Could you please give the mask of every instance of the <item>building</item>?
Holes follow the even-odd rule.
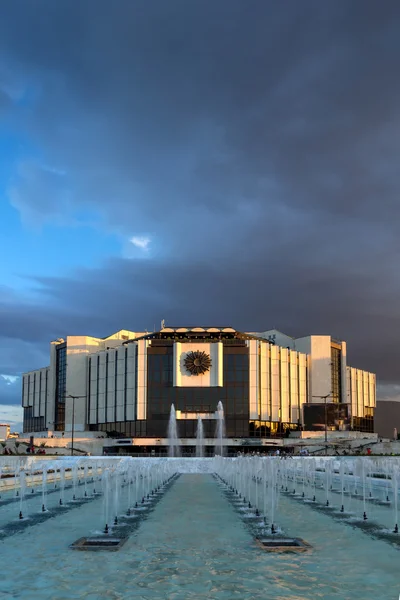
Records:
[[[0,440],[4,441],[8,439],[10,436],[10,425],[8,424],[0,423]]]
[[[372,432],[376,392],[375,375],[347,366],[346,343],[333,340],[330,336],[313,336],[297,339],[291,338],[275,330],[255,333],[243,333],[229,327],[163,328],[159,332],[139,333],[123,330],[106,338],[71,336],[50,343],[50,366],[23,375],[24,433],[52,432],[107,432],[110,436],[140,439],[146,447],[164,444],[171,404],[174,404],[177,412],[179,435],[189,446],[195,437],[198,415],[202,417],[205,437],[215,438],[215,413],[218,402],[223,401],[227,437],[245,440],[287,436],[293,429],[349,429]]]

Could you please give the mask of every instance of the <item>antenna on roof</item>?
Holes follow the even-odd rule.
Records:
[[[164,318],[161,322],[161,330],[165,328],[165,321]]]

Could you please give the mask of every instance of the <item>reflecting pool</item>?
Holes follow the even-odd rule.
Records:
[[[224,460],[192,463],[190,469],[204,472],[182,473],[153,496],[158,501],[153,503],[151,494],[175,468],[166,467],[151,476],[155,461],[130,461],[132,466],[114,466],[107,484],[102,474],[109,468],[103,464],[94,477],[74,488],[71,480],[65,480],[64,503],[60,508],[60,482],[46,484],[46,519],[36,522],[36,518],[41,512],[43,486],[37,484],[33,495],[28,488],[23,499],[27,522],[19,530],[17,525],[20,502],[15,496],[15,490],[2,493],[0,508],[0,539],[1,563],[0,598],[19,598],[32,600],[111,599],[173,600],[202,599],[224,600],[307,599],[398,599],[400,591],[399,550],[394,546],[312,507],[306,502],[282,493],[276,496],[275,519],[283,534],[302,538],[312,545],[312,550],[303,554],[284,554],[266,553],[257,546],[254,536],[263,531],[263,519],[247,518],[257,501],[262,515],[264,505],[270,510],[269,500],[264,504],[263,491],[268,491],[261,476],[263,465],[253,473],[249,466],[257,463]],[[110,521],[118,511],[118,526],[113,530],[129,536],[128,542],[117,552],[81,552],[72,550],[68,547],[81,536],[101,535],[106,520]],[[229,501],[224,484],[211,473],[228,471],[233,463],[230,479],[244,485],[252,506],[250,511],[247,502]],[[316,489],[321,504],[325,501],[324,489],[313,485],[312,478],[304,488],[308,496]],[[374,506],[377,515],[384,520],[390,512],[383,506]],[[349,496],[348,501],[358,514],[358,500]],[[339,505],[340,495],[332,491],[332,503]],[[16,532],[6,526],[10,523],[16,523]],[[94,485],[101,494],[92,495]],[[132,507],[132,514],[127,516],[127,508]]]

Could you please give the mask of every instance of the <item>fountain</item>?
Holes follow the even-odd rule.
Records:
[[[393,505],[394,513],[394,520],[395,524],[394,528],[393,533],[398,533],[398,471],[396,467],[393,471],[392,477],[393,493],[394,507]]]
[[[196,457],[201,458],[204,456],[204,436],[203,425],[202,420],[200,416],[198,416],[197,430],[196,437]]]
[[[187,541],[194,539],[199,530],[208,528],[202,542],[212,553],[219,542],[219,560],[224,560],[224,550],[229,544],[224,587],[212,597],[221,598],[230,584],[230,560],[249,561],[246,583],[249,597],[254,593],[254,576],[261,577],[260,561],[256,552],[304,552],[310,550],[309,544],[296,536],[309,531],[317,551],[309,554],[306,564],[312,567],[307,598],[312,598],[313,574],[317,568],[326,568],[331,579],[336,571],[333,556],[317,552],[326,538],[343,541],[341,549],[353,581],[355,571],[358,577],[351,591],[355,598],[375,557],[383,550],[382,541],[387,541],[387,552],[377,568],[387,569],[387,560],[392,560],[390,570],[381,572],[381,583],[366,593],[365,600],[386,596],[387,585],[391,595],[398,582],[398,549],[400,542],[398,515],[398,500],[400,477],[400,459],[336,458],[298,457],[292,460],[262,455],[204,458],[138,458],[120,457],[94,458],[65,458],[33,464],[23,470],[15,469],[16,477],[12,487],[8,485],[0,505],[0,537],[14,553],[11,561],[8,550],[1,559],[9,562],[3,571],[10,591],[23,597],[24,591],[18,577],[18,565],[45,569],[55,547],[47,548],[49,532],[58,536],[60,545],[83,551],[117,551],[130,539],[130,554],[138,564],[148,560],[144,580],[149,572],[153,582],[159,581],[159,563],[153,566],[152,555],[147,559],[147,547],[155,541],[171,562],[171,568],[186,569]],[[71,598],[81,594],[80,586],[86,585],[85,593],[101,598],[105,558],[98,554],[89,559],[94,580],[73,581],[81,560],[79,556],[68,556],[60,576],[54,577],[50,568],[46,573],[46,586],[50,576],[54,587],[66,568],[65,586],[71,586]],[[292,588],[293,569],[288,574],[276,560],[280,580],[287,576],[285,598],[296,598],[306,576],[303,571]],[[116,593],[125,598],[127,581],[131,583],[131,565],[124,571],[123,560],[115,563],[124,575],[124,580],[116,579]],[[156,505],[171,486],[176,471],[183,474],[169,500]],[[85,535],[70,546],[69,530]],[[23,543],[33,549],[26,559],[21,549]],[[323,513],[323,531],[318,530],[320,516],[314,517],[317,511]],[[28,483],[36,486],[37,494],[32,496]],[[177,540],[174,553],[170,551],[171,539]],[[226,499],[232,504],[234,512],[226,510]],[[328,597],[330,589],[328,584],[321,590]],[[39,514],[39,499],[46,509]],[[204,567],[204,579],[208,582],[209,572]],[[235,519],[242,519],[241,527],[235,526]],[[95,478],[96,494],[91,493]],[[357,548],[363,543],[362,552],[357,553]],[[57,472],[57,490],[53,488]],[[383,500],[390,494],[390,504]],[[357,489],[357,497],[352,496],[353,489]],[[383,574],[389,573],[389,584]],[[77,501],[70,502],[75,492]],[[204,443],[197,447],[204,451]],[[265,585],[270,585],[266,574]],[[339,578],[334,585],[340,587]],[[319,586],[325,585],[322,577]],[[159,590],[163,594],[162,581]]]
[[[219,401],[217,407],[217,413],[216,415],[217,419],[216,436],[215,455],[224,456],[224,450],[225,428],[225,421],[223,405],[221,401]]]
[[[173,403],[171,406],[169,422],[168,427],[168,437],[169,453],[169,457],[180,457],[180,442],[178,436],[177,428],[176,413],[175,408]]]
[[[103,475],[102,479],[103,505],[103,521],[105,524],[104,533],[108,533],[109,528],[108,523],[111,523],[110,506],[110,500],[109,496],[110,492],[110,469],[105,469]]]
[[[60,468],[60,495],[59,502],[60,506],[64,505],[65,503],[65,467],[62,465]]]
[[[47,487],[47,472],[46,468],[43,468],[42,477],[42,512],[46,512],[46,507]]]
[[[20,504],[19,509],[20,507],[19,515],[19,519],[23,519],[23,508],[24,500],[26,492],[26,476],[25,472],[21,470],[20,475]]]

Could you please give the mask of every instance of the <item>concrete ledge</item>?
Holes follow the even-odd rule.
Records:
[[[72,549],[83,551],[117,551],[125,544],[129,537],[118,537],[112,536],[108,537],[107,535],[99,537],[83,537],[78,539],[78,540],[69,546]]]
[[[281,537],[274,537],[256,538],[256,542],[259,547],[268,552],[304,552],[312,548],[311,545],[306,542],[300,538],[291,538],[285,537],[279,536]]]

